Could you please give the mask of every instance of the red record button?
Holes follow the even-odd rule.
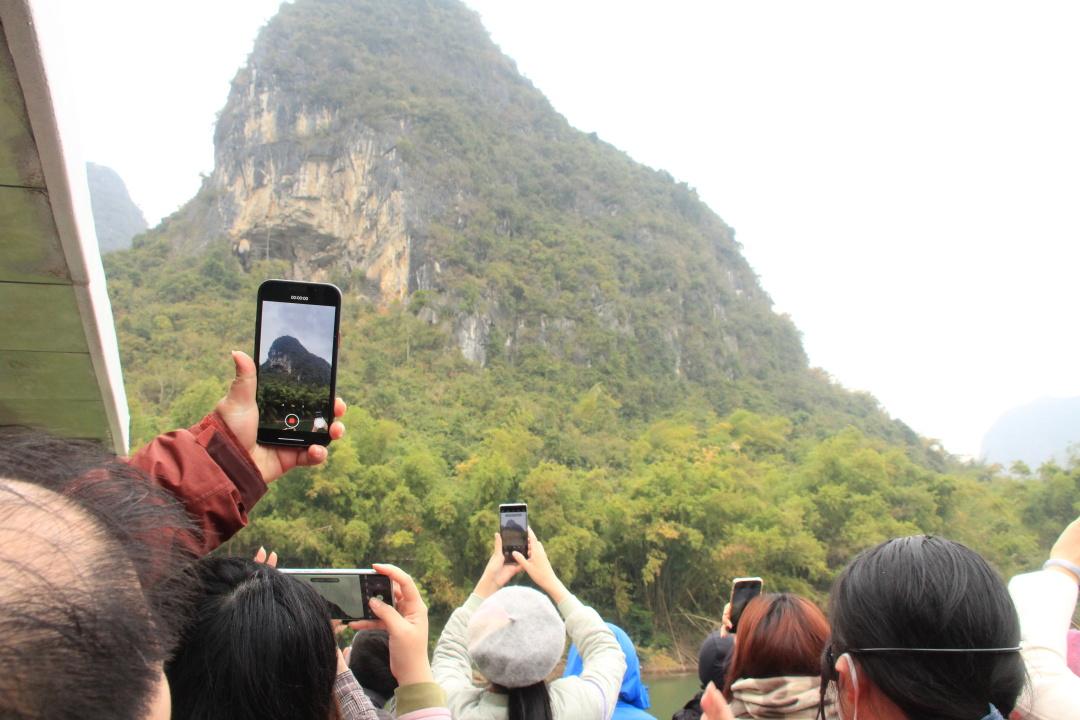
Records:
[[[285,417],[285,423],[288,429],[296,429],[300,422],[298,416],[294,414],[290,414]]]

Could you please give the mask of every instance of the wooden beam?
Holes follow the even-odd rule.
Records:
[[[0,277],[0,282],[14,282],[68,284],[72,282],[68,265],[58,234],[48,196],[41,190],[7,187],[0,187]]]
[[[0,307],[3,311],[0,315],[0,350],[5,350],[88,353],[89,351],[78,310],[73,287],[63,285],[39,285],[12,283],[0,283]]]
[[[71,400],[88,401],[101,398],[96,385],[93,367],[88,353],[66,353],[7,351],[0,350],[0,400],[56,400],[64,402]]]

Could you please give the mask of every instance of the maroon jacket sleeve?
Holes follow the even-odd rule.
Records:
[[[131,465],[147,473],[162,487],[178,497],[201,530],[201,537],[186,535],[180,538],[181,543],[199,556],[207,554],[248,524],[247,513],[266,492],[267,486],[249,454],[216,413],[211,413],[193,427],[160,435],[128,460]]]

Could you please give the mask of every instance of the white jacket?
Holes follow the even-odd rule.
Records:
[[[1029,675],[1030,689],[1021,696],[1018,707],[1026,720],[1077,720],[1080,716],[1080,676],[1073,674],[1067,665],[1067,635],[1077,602],[1078,585],[1066,575],[1056,571],[1043,570],[1014,576],[1009,583],[1009,591],[1018,614],[1021,627],[1021,652]]]

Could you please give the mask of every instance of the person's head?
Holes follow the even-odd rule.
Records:
[[[467,628],[468,652],[479,670],[496,688],[508,693],[508,715],[510,719],[551,720],[550,702],[545,682],[562,656],[565,646],[565,624],[546,595],[526,587],[513,586],[503,588],[486,599],[472,615]]]
[[[197,589],[193,616],[165,670],[172,690],[173,718],[273,720],[277,718],[305,718],[325,720],[337,713],[332,694],[337,665],[336,648],[328,606],[310,587],[268,565],[241,558],[207,557],[196,564]]]
[[[741,678],[764,678],[790,676],[819,676],[821,656],[829,635],[829,625],[823,613],[810,601],[796,595],[785,593],[773,593],[756,597],[747,604],[739,621],[739,628],[734,650],[725,678],[724,693],[730,700],[732,683]]]
[[[734,635],[721,636],[720,631],[714,631],[707,636],[699,651],[698,675],[703,689],[712,681],[717,687],[723,687],[727,671],[734,648]]]
[[[365,692],[377,707],[382,707],[393,695],[399,683],[390,671],[389,636],[385,630],[358,630],[353,639],[348,662],[350,669]]]
[[[92,443],[62,440],[24,429],[0,428],[0,716],[67,718],[167,718],[169,696],[161,669],[184,615],[184,571],[187,558],[170,542],[173,534],[191,529],[186,514],[172,497]]]
[[[624,630],[612,623],[606,623],[607,627],[612,631],[622,650],[626,659],[626,670],[624,674],[618,697],[619,702],[628,704],[643,710],[650,708],[650,699],[647,686],[642,682],[639,658],[633,642]],[[579,650],[576,645],[572,645],[568,653],[563,677],[580,676],[584,669],[584,662]]]
[[[1025,669],[1018,651],[1020,636],[1019,622],[1004,582],[979,554],[958,543],[929,535],[892,539],[860,554],[844,569],[832,587],[830,603],[832,634],[822,665],[823,679],[836,679],[843,718],[868,717],[899,713],[910,719],[968,720],[985,716],[991,703],[1006,717],[1011,712],[1025,682]]]

